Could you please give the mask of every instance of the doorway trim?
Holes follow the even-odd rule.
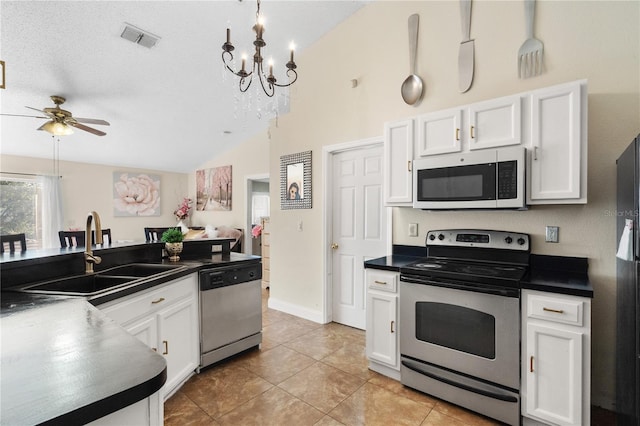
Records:
[[[322,300],[323,323],[328,323],[332,321],[332,268],[333,270],[331,250],[332,230],[333,225],[332,220],[332,198],[329,193],[329,189],[333,186],[332,159],[333,155],[345,151],[375,146],[384,145],[384,136],[364,139],[331,145],[324,146],[322,152],[323,160],[322,164],[323,184],[323,194],[324,208],[322,214],[322,225],[324,230],[323,241],[324,252],[323,261],[323,302]],[[392,243],[392,209],[388,207],[386,228],[387,234],[388,253],[391,253]]]
[[[245,228],[243,245],[245,254],[251,254],[252,240],[251,228],[252,216],[251,206],[252,208],[253,181],[258,181],[268,179],[270,178],[270,174],[266,173],[264,174],[258,174],[245,176],[245,188],[246,194],[244,218]],[[269,189],[269,193],[271,193],[271,186]]]

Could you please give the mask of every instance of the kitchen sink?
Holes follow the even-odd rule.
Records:
[[[115,267],[97,272],[97,275],[116,277],[124,276],[129,277],[147,277],[158,274],[168,272],[180,267],[180,265],[158,264],[148,264],[138,263],[136,264],[129,264]]]
[[[156,277],[160,277],[174,271],[178,268],[185,268],[180,265],[158,264],[150,264],[134,263],[111,268],[95,273],[72,276],[25,286],[17,291],[33,293],[55,294],[59,295],[92,296],[105,291],[137,282],[147,281]]]
[[[134,281],[140,278],[108,276],[95,275],[81,275],[38,284],[22,288],[22,291],[39,293],[66,294],[77,294],[88,295],[112,288]]]

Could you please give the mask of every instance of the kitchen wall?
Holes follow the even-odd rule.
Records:
[[[520,80],[517,75],[516,54],[525,37],[523,2],[477,1],[473,3],[471,37],[475,39],[476,62],[474,84],[467,93],[459,94],[457,87],[457,57],[460,40],[460,17],[458,1],[379,1],[366,6],[297,57],[300,78],[291,90],[291,112],[279,118],[279,126],[271,128],[270,171],[272,182],[271,298],[274,306],[317,319],[323,308],[325,273],[331,267],[322,263],[327,248],[319,244],[327,232],[323,228],[322,146],[382,135],[384,122],[460,105],[581,79],[588,79],[589,204],[573,206],[536,206],[525,212],[428,212],[406,208],[393,208],[393,239],[396,244],[422,245],[428,229],[456,227],[487,228],[523,231],[533,235],[533,253],[588,257],[595,294],[593,302],[592,403],[612,409],[614,397],[615,301],[615,159],[640,130],[640,36],[637,23],[640,16],[640,2],[568,1],[537,2],[535,33],[544,43],[544,73],[534,78]],[[313,208],[309,210],[280,210],[278,206],[280,155],[313,150]],[[403,104],[399,86],[409,73],[407,19],[412,13],[420,13],[417,73],[423,78],[426,90],[424,100],[416,108]],[[559,244],[543,243],[544,225],[560,226]],[[419,237],[407,236],[408,223],[419,223]],[[298,221],[304,222],[303,232],[296,229]],[[357,79],[358,85],[352,89],[351,79]]]
[[[176,222],[173,212],[187,194],[187,174],[138,169],[133,169],[74,162],[60,161],[59,166],[62,183],[64,229],[75,228],[85,229],[88,211],[97,211],[100,216],[102,228],[111,228],[112,240],[129,240],[144,241],[144,227],[151,226],[174,226]],[[113,213],[113,173],[117,171],[136,175],[144,173],[160,175],[161,189],[161,216],[135,217],[115,217]],[[46,175],[51,175],[53,168],[52,159],[45,159],[4,155],[0,155],[1,172],[28,173]]]
[[[202,164],[198,169],[205,169],[232,165],[232,209],[228,211],[194,211],[191,222],[191,226],[204,226],[208,225],[219,226],[223,225],[236,228],[247,229],[247,208],[252,207],[247,202],[247,179],[257,176],[261,178],[269,174],[269,165],[267,159],[269,158],[270,142],[266,131],[255,136],[239,146],[233,148]],[[190,195],[194,200],[195,207],[196,186],[195,171],[189,177],[188,182]],[[271,179],[279,179],[279,175],[277,174]],[[272,209],[274,204],[273,197],[271,201]]]

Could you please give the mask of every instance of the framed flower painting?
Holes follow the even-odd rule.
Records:
[[[148,174],[131,174],[124,172],[114,172],[113,177],[113,188],[114,216],[119,217],[150,216],[160,216],[160,175]]]

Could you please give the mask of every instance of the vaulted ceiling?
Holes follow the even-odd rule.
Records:
[[[0,60],[5,61],[6,89],[0,91],[0,112],[6,114],[43,115],[24,106],[42,109],[54,106],[50,95],[61,95],[67,99],[62,107],[78,117],[105,119],[111,126],[89,125],[108,134],[101,137],[76,129],[73,135],[59,137],[59,155],[61,160],[181,172],[190,172],[207,160],[266,129],[273,114],[273,99],[279,103],[280,113],[286,113],[289,104],[284,102],[285,89],[273,98],[258,97],[252,86],[244,96],[237,90],[237,79],[223,68],[221,57],[226,28],[230,26],[236,57],[243,51],[251,55],[257,2],[248,0],[178,1],[88,1],[0,1]],[[265,18],[265,56],[274,59],[274,73],[280,82],[286,81],[284,64],[289,58],[289,43],[294,41],[297,55],[369,1],[288,1],[262,0],[260,9]],[[55,141],[50,133],[35,130],[47,120],[27,117],[0,116],[0,153],[51,159]],[[127,23],[160,37],[158,43],[149,49],[119,37]],[[304,79],[304,69],[299,67],[300,80]]]

